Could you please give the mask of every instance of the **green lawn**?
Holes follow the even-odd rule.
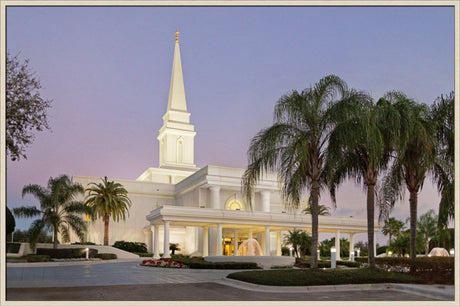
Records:
[[[304,286],[327,285],[353,284],[376,283],[425,283],[420,279],[406,274],[394,272],[389,272],[379,269],[364,268],[360,269],[329,269],[325,270],[319,269],[314,270],[306,269],[267,270],[259,271],[252,271],[238,272],[228,275],[228,278],[261,285],[280,286]]]

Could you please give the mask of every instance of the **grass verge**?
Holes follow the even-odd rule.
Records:
[[[386,271],[380,269],[364,268],[362,269],[335,269],[323,270],[319,269],[315,270],[304,269],[300,270],[274,270],[252,271],[237,272],[229,274],[228,278],[256,284],[274,286],[306,286],[329,285],[354,284],[377,283],[425,283],[420,279],[407,274]]]

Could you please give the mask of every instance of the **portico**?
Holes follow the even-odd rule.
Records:
[[[146,217],[152,227],[158,230],[161,225],[164,229],[164,245],[163,250],[168,250],[169,243],[174,241],[169,241],[169,227],[197,227],[202,234],[197,237],[196,244],[201,246],[201,252],[204,257],[209,255],[217,256],[236,256],[238,241],[246,240],[252,236],[261,237],[263,256],[281,255],[281,233],[295,228],[311,232],[311,216],[307,215],[279,213],[269,213],[257,211],[245,211],[188,207],[163,206],[154,210]],[[319,232],[338,233],[350,234],[350,245],[352,245],[353,237],[355,233],[367,232],[367,219],[341,217],[319,216]],[[233,245],[232,252],[225,252],[223,246],[227,237]],[[159,257],[159,244],[155,242],[152,247],[154,257]],[[216,231],[213,238],[209,237],[209,228]],[[157,231],[153,230],[153,241],[157,241]],[[168,257],[169,252],[165,252],[163,257]],[[214,250],[213,254],[209,254],[209,249]],[[374,230],[380,230],[377,225]],[[272,239],[275,243],[271,244]]]

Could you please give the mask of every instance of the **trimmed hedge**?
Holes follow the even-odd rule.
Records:
[[[146,253],[134,252],[134,254],[138,255],[140,257],[153,257],[153,253]]]
[[[135,242],[116,241],[113,246],[113,247],[124,250],[125,251],[135,253],[147,253],[148,251],[145,243]]]
[[[454,257],[417,257],[414,262],[414,266],[417,272],[421,272],[425,271],[442,273],[448,271],[454,271]],[[404,257],[385,257],[383,258],[375,258],[376,265],[384,268],[393,267],[404,267],[409,268],[412,262],[411,262],[410,258]],[[365,257],[360,257],[355,260],[361,263],[367,263],[369,258]]]
[[[301,268],[310,268],[311,262],[311,260],[296,258],[295,266]],[[360,267],[360,263],[358,262],[345,261],[337,260],[335,265],[341,265],[349,267]],[[318,268],[330,268],[332,262],[324,260],[319,260],[318,263]]]
[[[37,251],[37,255],[48,255],[52,258],[84,258],[86,257],[86,253],[85,248],[68,248],[64,249],[42,248],[38,248]],[[96,249],[89,249],[89,257],[93,258],[97,256],[98,252]]]
[[[49,262],[50,260],[50,256],[48,255],[42,255],[30,254],[26,256],[27,263],[28,262]]]
[[[248,262],[210,262],[204,261],[203,257],[191,257],[179,254],[174,254],[176,255],[171,255],[171,259],[179,263],[182,263],[188,266],[192,269],[259,269],[256,263]]]
[[[103,260],[108,260],[117,259],[117,255],[116,254],[108,253],[101,253],[97,254],[97,257],[102,259]]]

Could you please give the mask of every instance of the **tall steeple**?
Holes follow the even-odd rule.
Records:
[[[187,110],[181,60],[180,55],[179,40],[178,36],[179,32],[176,30],[176,37],[172,71],[167,110],[163,118],[164,123],[162,128],[160,129],[158,139],[160,143],[159,168],[187,169],[185,170],[196,169],[194,162],[194,137],[196,133],[194,130],[194,126],[190,124],[190,114]]]
[[[179,39],[178,37],[179,33],[176,29],[176,37],[174,55],[170,87],[168,103],[168,111],[170,110],[187,111],[184,86],[182,69],[179,44]]]

